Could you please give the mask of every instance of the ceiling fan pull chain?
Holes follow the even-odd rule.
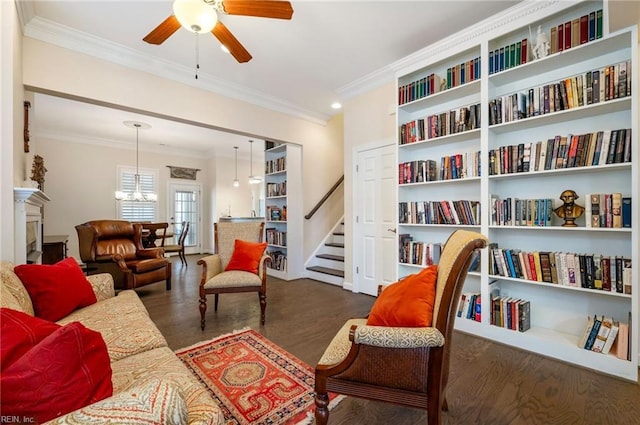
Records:
[[[200,35],[196,32],[195,34],[196,38],[196,45],[195,49],[196,57],[196,68],[195,79],[198,79],[198,72],[200,67],[199,64],[199,40],[198,35]]]

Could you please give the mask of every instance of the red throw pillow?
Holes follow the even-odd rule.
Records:
[[[97,301],[94,291],[77,263],[73,258],[69,257],[53,265],[19,265],[15,267],[14,271],[24,285],[31,299],[36,316],[51,321],[56,321],[61,319],[77,309],[96,303]]]
[[[6,308],[0,308],[0,334],[2,343],[0,345],[0,372],[4,372],[5,369],[12,364],[30,349],[52,333],[61,327],[61,326],[49,321],[34,317],[22,312]]]
[[[25,353],[5,369],[0,376],[0,386],[2,390],[0,397],[3,417],[17,416],[32,419],[34,423],[42,423],[113,395],[113,388],[111,378],[112,372],[106,346],[100,333],[88,329],[78,322],[73,322],[56,330]]]
[[[259,264],[262,257],[267,246],[267,243],[259,243],[249,242],[237,239],[236,238],[232,256],[228,264],[225,269],[225,271],[237,270],[250,272],[256,274],[258,273]]]
[[[374,304],[367,320],[367,325],[397,327],[428,327],[432,326],[437,278],[437,266],[431,265],[424,269],[419,273],[408,276],[384,289]]]

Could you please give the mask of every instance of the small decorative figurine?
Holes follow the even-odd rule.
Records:
[[[561,194],[559,198],[563,201],[563,205],[554,209],[554,213],[560,218],[564,219],[564,224],[561,226],[568,227],[577,227],[575,220],[583,215],[585,210],[583,207],[575,203],[575,200],[579,198],[575,191],[571,190],[564,190]]]
[[[542,31],[540,26],[538,26],[536,41],[536,45],[534,47],[532,51],[534,59],[540,59],[549,55],[550,49],[550,45],[548,37],[546,33]]]
[[[44,159],[39,155],[35,155],[33,160],[32,169],[32,173],[31,180],[37,182],[39,190],[44,190],[45,174],[47,170],[44,165]]]

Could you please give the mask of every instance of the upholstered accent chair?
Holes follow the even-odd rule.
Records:
[[[164,252],[162,248],[143,248],[142,241],[142,224],[121,220],[94,220],[75,226],[79,240],[80,259],[86,264],[88,270],[93,274],[106,272],[113,276],[116,289],[135,289],[139,287],[160,281],[166,281],[166,289],[171,290],[171,264],[164,257]]]
[[[177,244],[164,244],[163,246],[165,253],[177,252],[180,260],[183,265],[187,265],[185,254],[185,242],[189,231],[190,223],[187,221],[183,221],[181,225],[180,236],[179,236]]]
[[[438,266],[432,327],[388,327],[367,325],[367,319],[351,319],[341,328],[324,353],[316,367],[315,373],[316,411],[316,424],[326,425],[329,417],[329,392],[420,408],[428,410],[428,425],[437,425],[441,424],[441,411],[448,409],[445,393],[449,372],[449,359],[451,347],[451,339],[457,304],[468,269],[476,249],[484,248],[488,241],[482,234],[458,229],[449,238],[444,246]]]
[[[215,254],[199,259],[198,264],[203,266],[202,275],[199,291],[200,298],[199,307],[201,318],[201,330],[205,329],[205,316],[207,308],[207,295],[214,294],[214,310],[217,311],[218,307],[219,295],[223,293],[254,292],[258,293],[261,312],[261,325],[265,324],[266,298],[266,268],[270,261],[269,255],[263,254],[256,273],[239,270],[225,271],[234,252],[236,240],[258,243],[263,242],[264,222],[256,221],[221,221],[214,224]]]

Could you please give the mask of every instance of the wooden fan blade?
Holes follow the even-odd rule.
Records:
[[[218,21],[211,32],[229,51],[239,63],[249,62],[252,58],[251,55],[220,20]]]
[[[224,0],[222,4],[225,13],[232,15],[239,15],[261,17],[283,19],[291,19],[293,13],[293,9],[289,1],[269,0]]]
[[[146,36],[142,39],[148,43],[157,45],[161,44],[168,38],[176,31],[180,28],[180,24],[175,16],[171,15],[166,19]]]

